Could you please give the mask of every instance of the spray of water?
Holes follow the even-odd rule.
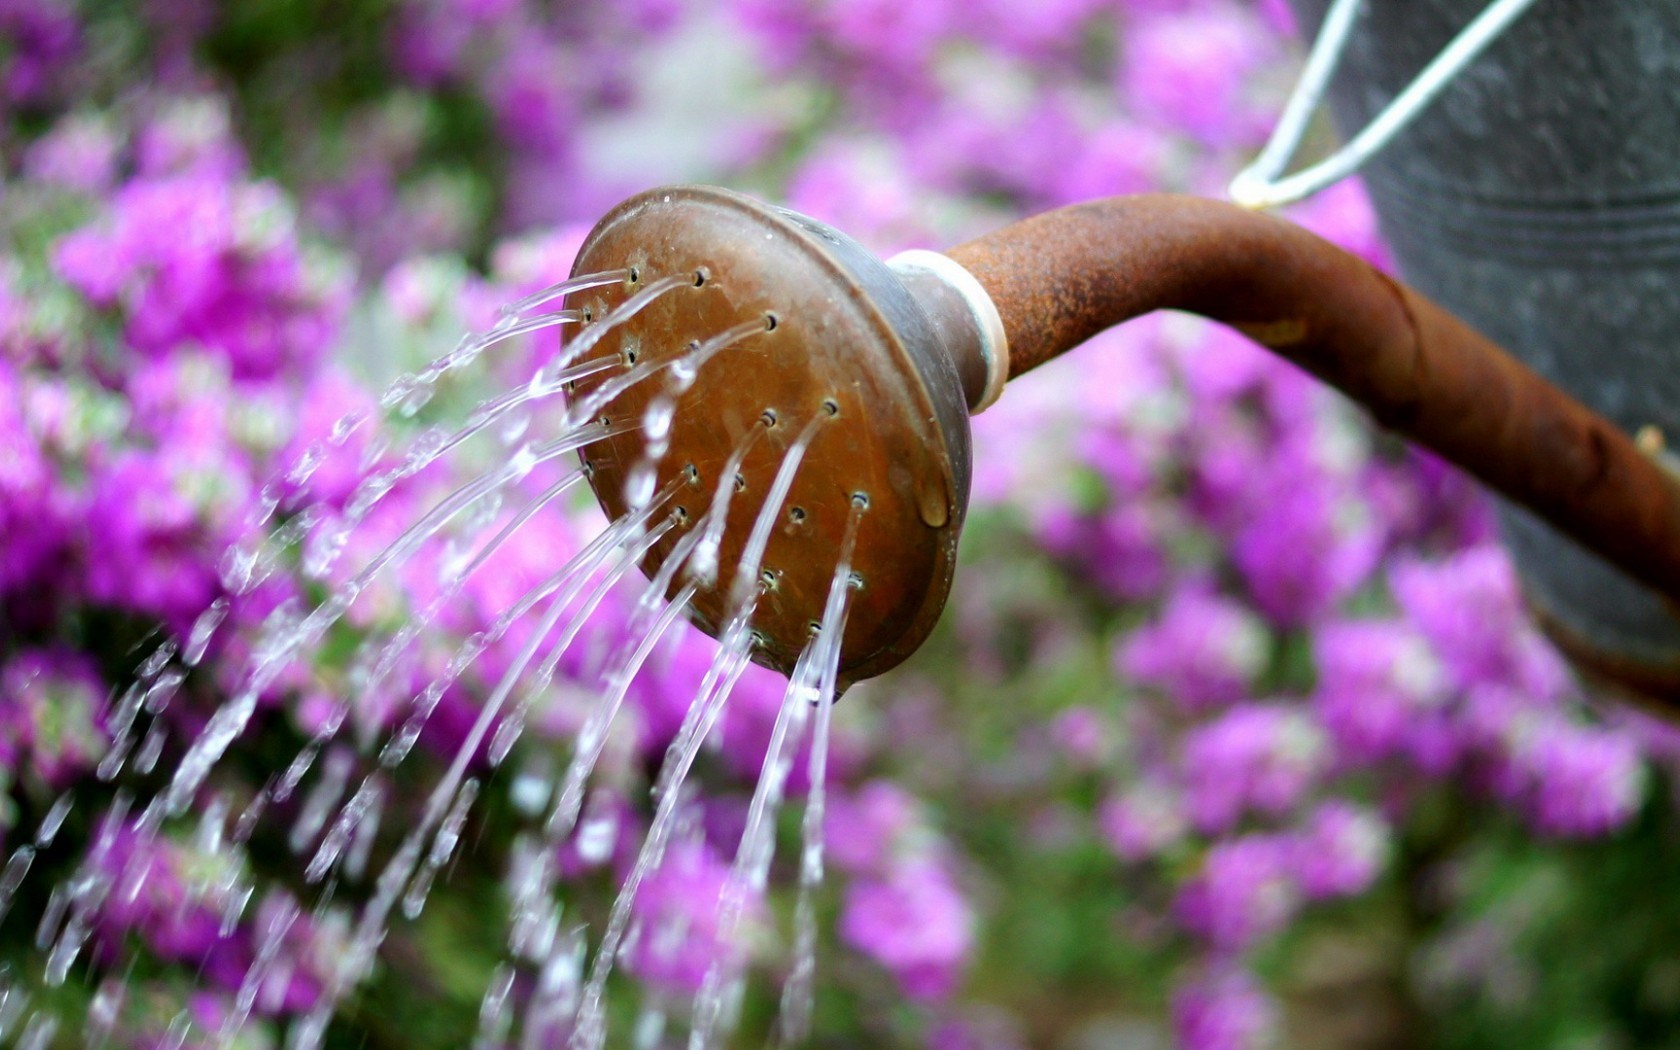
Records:
[[[415,919],[461,843],[482,788],[515,747],[537,702],[606,596],[663,541],[671,546],[630,605],[621,648],[586,662],[598,687],[562,776],[532,799],[532,812],[547,810],[539,833],[518,838],[509,871],[508,956],[483,995],[475,1046],[506,1046],[518,1026],[522,1047],[548,1046],[562,1033],[584,1050],[605,1046],[607,984],[632,926],[637,890],[663,861],[682,820],[684,784],[760,644],[752,624],[761,590],[760,563],[804,457],[833,414],[818,413],[787,443],[731,579],[730,612],[720,643],[652,786],[653,820],[590,958],[585,927],[565,924],[554,901],[559,847],[573,835],[594,840],[580,825],[590,781],[634,680],[703,588],[717,579],[719,551],[745,458],[780,422],[770,409],[736,441],[698,518],[668,509],[678,488],[699,483],[693,467],[657,489],[679,403],[709,362],[780,324],[773,312],[696,339],[676,352],[590,356],[604,338],[657,301],[704,283],[705,273],[679,273],[643,283],[610,312],[589,306],[533,312],[572,294],[637,279],[621,269],[563,281],[506,307],[495,325],[384,391],[380,408],[402,418],[418,414],[444,380],[504,341],[558,326],[582,326],[565,347],[524,384],[475,404],[459,427],[430,426],[394,457],[375,443],[341,513],[322,506],[282,507],[372,416],[348,413],[262,492],[245,532],[264,538],[232,548],[222,566],[227,592],[195,620],[180,646],[165,640],[140,665],[134,683],[111,704],[109,744],[97,770],[104,781],[152,771],[166,743],[165,713],[187,676],[213,650],[241,600],[295,556],[305,576],[322,583],[325,596],[312,606],[287,601],[257,627],[239,680],[154,796],[137,800],[120,788],[71,878],[54,888],[36,931],[47,985],[65,982],[109,900],[134,901],[149,876],[143,862],[111,863],[119,836],[132,836],[137,858],[203,794],[213,772],[296,661],[317,647],[377,581],[442,542],[438,586],[427,604],[388,632],[368,631],[348,666],[346,687],[290,762],[237,812],[220,794],[203,811],[195,846],[227,861],[215,887],[223,937],[253,920],[251,956],[214,1042],[232,1046],[252,1015],[290,979],[285,948],[301,922],[345,922],[348,932],[316,1004],[288,1033],[292,1050],[317,1050],[339,1005],[369,974],[395,914]],[[405,675],[414,650],[466,585],[524,526],[591,475],[587,464],[534,487],[524,485],[539,467],[635,431],[644,442],[624,481],[627,513],[503,610],[490,627],[466,639],[414,693],[391,735],[376,747],[338,740],[358,701]],[[867,500],[854,505],[821,624],[793,670],[722,906],[725,929],[734,931],[768,876],[775,818],[805,725],[815,709],[794,966],[784,993],[783,1044],[807,1032],[814,938],[811,896],[821,878],[822,783],[840,647],[852,584],[850,558]],[[375,845],[400,767],[446,692],[517,624],[531,627],[390,856],[375,867]],[[391,492],[487,431],[495,435],[501,459],[446,493],[350,572],[336,570],[352,539]],[[283,835],[308,884],[324,888],[309,908],[284,892],[263,896],[243,860],[244,845],[279,803],[290,822]],[[0,919],[75,805],[66,793],[0,868]],[[693,1045],[706,1045],[727,1028],[743,974],[721,959],[694,1006]],[[26,991],[0,987],[0,1038],[42,1047],[57,1037],[57,1018],[29,1007]],[[113,974],[98,983],[87,1030],[90,1046],[112,1035],[128,988]],[[557,437],[527,437],[534,403],[563,393],[571,399]],[[636,417],[607,421],[601,412],[643,382],[662,374],[663,385]],[[634,1046],[659,1046],[668,1026],[665,1004],[648,1003],[631,1033]],[[332,897],[339,880],[361,881],[374,868],[371,892],[353,915]],[[195,1031],[189,1010],[172,1020],[165,1044],[184,1045]],[[504,492],[532,492],[510,512],[501,511]],[[522,960],[536,967],[529,987],[516,979]]]

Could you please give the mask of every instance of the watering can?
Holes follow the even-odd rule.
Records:
[[[1503,528],[1539,621],[1585,673],[1638,695],[1680,707],[1680,618],[1665,604],[1680,593],[1680,477],[1662,447],[1680,412],[1680,377],[1667,364],[1680,190],[1663,190],[1664,173],[1680,169],[1680,118],[1663,41],[1680,39],[1680,12],[1663,0],[1298,0],[1303,25],[1321,34],[1272,142],[1231,190],[1250,209],[1280,203],[1367,165],[1373,194],[1410,288],[1287,222],[1227,203],[1155,194],[1088,201],[1014,223],[942,253],[910,252],[885,262],[826,224],[714,187],[659,187],[620,203],[585,239],[573,275],[594,290],[574,306],[597,321],[575,336],[554,368],[577,360],[597,370],[574,391],[605,419],[673,419],[666,402],[679,395],[688,406],[653,444],[636,432],[601,438],[586,456],[592,485],[610,519],[623,520],[650,491],[688,491],[645,567],[669,582],[691,548],[735,567],[730,585],[711,575],[681,594],[698,626],[719,637],[751,610],[754,660],[791,674],[810,647],[838,571],[833,555],[857,510],[854,613],[838,653],[839,679],[851,682],[892,668],[923,642],[947,598],[971,471],[967,416],[994,402],[1005,384],[1112,326],[1157,309],[1190,310],[1232,327],[1353,397],[1387,428],[1435,451],[1508,499]],[[1305,172],[1278,177],[1326,87],[1349,144]],[[685,377],[673,392],[641,381],[666,366]],[[677,358],[644,359],[645,347],[678,347]]]
[[[1538,0],[1525,4],[1479,0],[1291,0],[1303,32],[1342,51],[1340,63],[1324,46],[1314,50],[1334,121],[1350,144],[1388,118],[1390,141],[1360,163],[1381,227],[1404,279],[1632,435],[1653,454],[1680,441],[1680,5],[1668,0]],[[1503,503],[1499,522],[1536,618],[1565,654],[1587,674],[1661,701],[1680,702],[1680,615],[1633,573],[1621,572],[1513,504]],[[1393,104],[1410,90],[1428,102],[1396,131]]]

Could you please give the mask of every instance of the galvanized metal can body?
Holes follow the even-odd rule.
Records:
[[[1382,229],[1405,279],[1629,432],[1653,426],[1680,447],[1680,4],[1665,0],[1540,0],[1365,170]],[[1680,621],[1667,601],[1513,506],[1501,507],[1502,531],[1540,619],[1580,664],[1680,702]],[[1362,127],[1484,6],[1487,0],[1367,0],[1330,93],[1333,115],[1344,134]],[[1316,33],[1330,0],[1292,0],[1305,35]]]

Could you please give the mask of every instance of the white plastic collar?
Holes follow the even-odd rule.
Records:
[[[988,370],[985,388],[979,403],[971,409],[971,414],[977,414],[996,402],[1001,395],[1009,374],[1009,358],[1007,337],[1001,317],[990,295],[973,274],[950,257],[934,251],[915,249],[899,253],[886,263],[895,272],[917,271],[934,276],[958,293],[966,304],[980,334],[980,352]]]

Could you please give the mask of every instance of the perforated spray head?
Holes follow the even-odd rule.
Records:
[[[997,346],[1002,325],[977,310],[936,260],[908,257],[900,273],[839,232],[804,216],[713,187],[651,190],[618,206],[588,235],[573,272],[625,271],[623,283],[575,295],[567,304],[590,320],[572,339],[582,361],[616,359],[607,369],[577,383],[571,402],[615,423],[638,419],[643,425],[590,446],[586,456],[596,497],[613,520],[656,498],[676,524],[653,545],[642,567],[655,580],[664,567],[672,594],[695,583],[689,617],[705,631],[720,636],[744,601],[751,602],[756,661],[787,672],[819,624],[848,529],[857,530],[849,567],[853,590],[841,652],[841,677],[849,682],[878,674],[900,663],[926,639],[947,599],[971,483],[969,409],[1002,385]]]

